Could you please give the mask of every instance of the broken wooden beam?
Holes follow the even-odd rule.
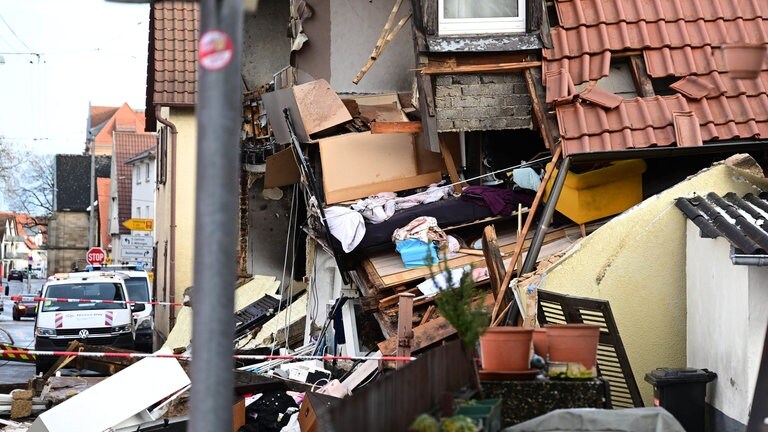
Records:
[[[522,70],[533,68],[542,67],[542,61],[524,61],[522,62],[487,64],[471,65],[464,65],[452,67],[427,66],[419,70],[424,75],[456,74],[469,73],[499,73]]]
[[[402,133],[422,133],[422,125],[420,121],[394,122],[384,122],[374,121],[369,124],[372,135],[373,134]]]
[[[410,357],[411,353],[411,342],[413,338],[412,324],[413,310],[413,304],[414,294],[410,293],[402,293],[398,295],[399,304],[398,319],[398,328],[397,339],[398,337],[397,354],[398,357]],[[395,368],[399,369],[407,363],[403,361],[398,361]]]

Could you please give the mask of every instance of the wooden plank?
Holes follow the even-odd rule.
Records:
[[[428,267],[423,267],[419,268],[411,269],[401,272],[381,277],[386,287],[399,285],[422,278],[430,276],[430,271]],[[482,266],[484,262],[484,258],[475,256],[465,255],[464,256],[453,258],[448,260],[448,264],[449,268],[456,268],[467,265]],[[562,238],[566,235],[564,230],[559,230],[547,234],[544,241],[549,242]],[[501,246],[501,252],[505,255],[514,251],[516,247],[517,243]],[[522,249],[523,252],[527,251],[532,237],[525,239]]]
[[[360,260],[360,263],[362,267],[362,271],[358,271],[359,276],[361,276],[361,284],[365,284],[367,289],[372,293],[369,295],[378,295],[379,291],[385,287],[385,285],[372,262],[366,257]]]
[[[398,306],[398,331],[397,335],[398,339],[397,354],[398,357],[409,357],[411,354],[411,341],[413,337],[412,325],[413,311],[413,304],[414,294],[410,293],[400,293],[398,296],[399,305]],[[403,361],[398,361],[395,368],[400,369],[407,363]]]
[[[451,181],[451,183],[455,183],[453,187],[456,194],[461,193],[462,189],[462,185],[454,159],[449,146],[445,143],[444,139],[441,135],[439,138],[439,143],[444,162]]]
[[[554,148],[555,144],[550,120],[547,116],[545,102],[544,90],[539,81],[535,80],[530,69],[526,69],[524,73],[532,103],[533,112],[546,148],[550,149]]]
[[[469,73],[499,73],[541,67],[542,61],[527,61],[525,62],[501,63],[478,65],[470,65],[451,67],[438,67],[426,66],[419,71],[424,75],[456,74]]]
[[[405,293],[412,294],[416,294],[420,290],[417,288],[412,288],[407,290],[399,292],[398,293],[388,297],[386,297],[380,300],[378,305],[379,309],[386,308],[395,305],[398,301],[400,295]]]
[[[505,275],[505,271],[503,257],[498,244],[494,225],[489,225],[484,228],[482,239],[483,253],[489,276],[491,286],[494,298],[498,298],[500,287]]]
[[[649,78],[644,60],[640,55],[630,56],[629,60],[632,76],[638,95],[642,97],[651,97],[655,96],[655,92],[650,78]]]
[[[393,29],[392,26],[399,10],[403,0],[396,0],[396,2],[392,9],[379,38],[373,50],[367,63],[354,78],[352,81],[354,84],[358,84],[370,68],[375,63],[379,56],[387,46],[396,36],[411,16],[410,14],[405,17],[403,17]]]
[[[556,165],[559,160],[562,153],[562,146],[558,146],[553,156],[552,162],[549,165],[543,177],[542,182],[531,206],[522,231],[522,236],[526,237],[535,216],[538,207],[543,197],[548,182]],[[501,285],[499,293],[495,300],[495,303],[491,317],[491,322],[495,323],[499,311],[503,309],[507,302],[505,294],[518,260],[521,256],[523,251],[523,244],[517,242],[513,256]]]
[[[411,345],[412,352],[423,348],[431,344],[444,339],[456,333],[456,331],[444,317],[438,317],[424,324],[413,329],[413,339]],[[385,355],[395,355],[397,346],[397,338],[395,337],[382,342],[378,344],[379,350]]]
[[[370,123],[370,129],[372,134],[402,133],[422,133],[422,123],[417,121],[399,122],[383,122],[378,121]]]
[[[419,350],[453,335],[456,331],[444,317],[438,317],[428,322],[413,329],[414,333],[410,351],[414,352]],[[378,344],[379,349],[383,355],[392,355],[396,352],[397,342],[397,338],[395,337],[386,340]],[[482,297],[484,304],[489,305],[493,303],[493,298],[492,293]]]
[[[427,310],[422,317],[422,318],[419,325],[423,325],[427,323],[429,321],[433,314],[436,309],[436,305],[430,305]]]

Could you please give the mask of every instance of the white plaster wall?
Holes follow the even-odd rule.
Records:
[[[411,23],[406,23],[395,39],[386,48],[358,85],[353,84],[352,80],[369,59],[395,2],[348,0],[331,0],[331,48],[330,52],[331,86],[337,93],[375,93],[401,91],[410,91],[412,86],[414,59]],[[393,25],[410,12],[409,2],[404,2]]]
[[[706,368],[718,374],[718,379],[708,386],[708,402],[733,419],[746,424],[751,400],[748,396],[751,388],[746,362],[748,347],[748,334],[750,327],[749,307],[750,299],[748,283],[750,267],[733,265],[729,257],[730,243],[721,236],[715,239],[701,238],[699,229],[689,220],[687,224],[686,269],[687,293],[687,366],[695,368]]]
[[[674,205],[675,198],[713,191],[721,195],[731,191],[740,195],[759,191],[755,183],[768,190],[768,179],[755,177],[725,165],[719,165],[706,170],[628,210],[593,233],[582,242],[580,247],[547,273],[544,289],[573,295],[606,299],[610,303],[638,385],[647,407],[652,404],[652,386],[644,382],[644,375],[657,367],[682,367],[686,365],[686,316],[685,217]]]
[[[155,200],[156,178],[156,162],[155,158],[146,158],[133,163],[133,168],[131,213],[133,218],[155,219]],[[146,166],[149,165],[149,181],[146,180]],[[141,207],[141,217],[137,213],[137,207]],[[138,175],[141,183],[137,183],[136,176]],[[147,206],[149,206],[149,210],[147,213]]]
[[[768,267],[764,267],[748,266],[749,278],[749,317],[750,323],[747,335],[747,359],[746,363],[748,372],[747,391],[746,398],[750,405],[754,395],[754,390],[760,365],[766,333],[766,329],[768,326]]]

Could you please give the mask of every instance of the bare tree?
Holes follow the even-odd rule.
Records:
[[[4,185],[10,178],[14,166],[16,166],[18,162],[17,154],[12,147],[10,143],[1,136],[0,137],[0,185]]]
[[[16,158],[21,161],[4,182],[7,200],[12,211],[29,215],[35,225],[46,225],[53,212],[53,197],[55,181],[54,158],[50,155],[37,155],[27,153],[27,157],[21,158],[17,153]]]

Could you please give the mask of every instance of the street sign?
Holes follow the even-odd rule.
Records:
[[[151,259],[152,255],[152,248],[132,247],[122,247],[121,250],[121,256],[124,258],[146,258]]]
[[[121,245],[124,247],[153,247],[153,236],[141,236],[137,235],[133,236],[129,235],[122,235],[121,238]]]
[[[133,231],[153,231],[153,219],[143,219],[133,218],[123,222],[123,226]]]
[[[101,264],[105,263],[106,257],[106,253],[102,248],[98,247],[94,247],[89,249],[86,255],[86,259],[88,263],[92,265]]]

